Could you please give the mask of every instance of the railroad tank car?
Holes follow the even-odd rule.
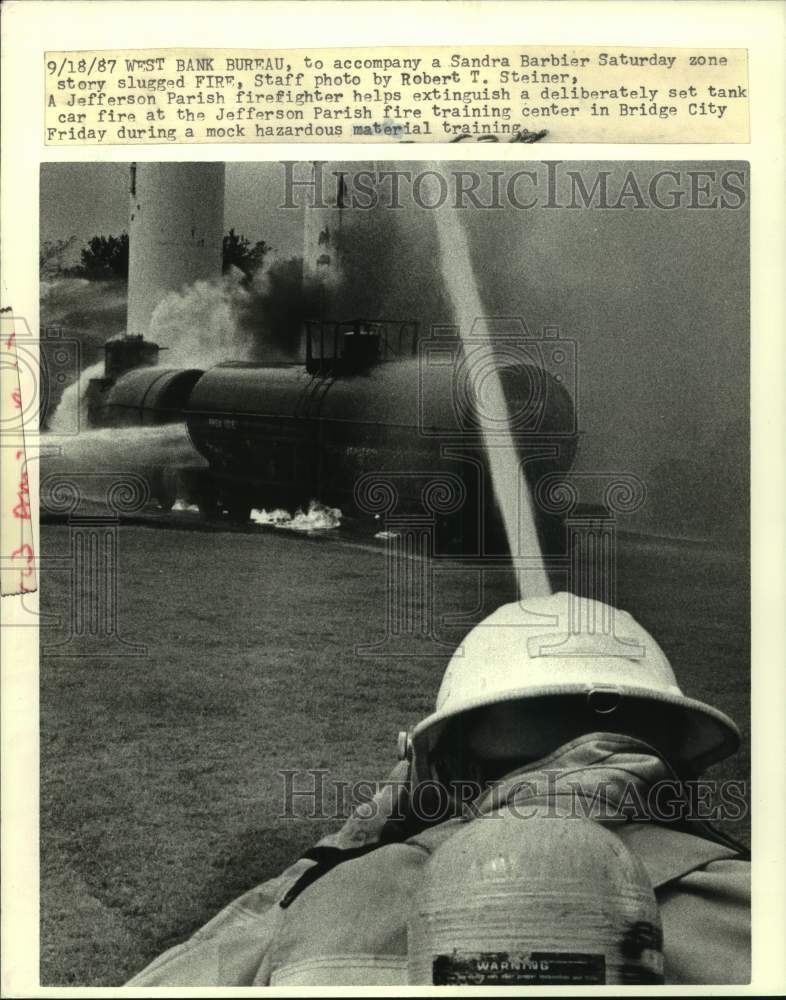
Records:
[[[111,385],[106,392],[94,398],[89,410],[91,423],[98,426],[109,427],[152,426],[183,420],[185,409],[194,386],[204,373],[201,369],[163,369],[155,367],[138,369],[127,373]]]
[[[89,379],[87,390],[87,407],[88,423],[94,427],[124,427],[157,425],[181,421],[192,389],[204,372],[200,369],[167,369],[158,367],[160,346],[137,335],[111,338],[104,346],[104,376]]]
[[[371,515],[373,489],[393,491],[385,514],[427,515],[424,491],[434,488],[456,494],[455,510],[441,510],[440,545],[485,552],[502,537],[481,431],[475,415],[482,378],[482,364],[467,382],[460,363],[430,365],[418,340],[416,324],[356,320],[346,323],[318,324],[307,331],[305,364],[226,363],[210,369],[196,382],[184,416],[193,445],[208,460],[211,476],[202,476],[196,500],[206,517],[218,517],[224,512],[239,523],[247,520],[252,507],[282,506],[291,509],[314,498],[348,512]],[[545,472],[570,468],[576,449],[573,400],[562,383],[536,364],[502,362],[499,375],[513,424],[513,443],[531,485]],[[540,513],[541,542],[553,551],[558,523]],[[455,340],[438,344],[455,359],[459,342]]]
[[[430,491],[438,490],[438,549],[488,552],[506,545],[495,500],[477,410],[482,404],[489,353],[469,367],[455,336],[423,344],[412,321],[354,320],[306,324],[306,363],[227,362],[206,370],[157,368],[158,346],[132,336],[107,342],[105,377],[90,382],[88,397],[90,422],[95,426],[147,426],[184,421],[191,442],[208,467],[151,468],[148,475],[153,496],[167,509],[179,498],[197,504],[204,517],[246,523],[253,508],[306,506],[312,498],[356,515],[428,516]],[[577,439],[573,401],[561,378],[537,363],[537,349],[522,356],[494,361],[507,405],[512,442],[530,485],[546,472],[569,469],[574,459]],[[561,528],[558,519],[536,512],[543,548],[554,552]],[[373,507],[384,493],[390,502]]]
[[[203,374],[201,369],[158,368],[160,346],[137,335],[114,337],[105,344],[104,375],[89,380],[86,395],[87,421],[92,428],[154,427],[169,424],[183,424],[185,409],[194,385]],[[197,475],[197,471],[177,468],[155,460],[155,449],[151,449],[151,461],[134,470],[147,479],[152,496],[166,509],[170,509],[177,500],[181,477],[186,474]],[[196,470],[202,466],[201,458],[196,464]]]

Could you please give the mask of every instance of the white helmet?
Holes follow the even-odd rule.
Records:
[[[580,732],[617,731],[652,742],[678,771],[696,773],[736,751],[740,735],[734,723],[721,711],[682,694],[666,656],[652,637],[629,614],[602,603],[565,592],[504,605],[470,631],[451,658],[437,696],[436,711],[417,725],[412,734],[416,776],[423,781],[434,777],[434,749],[449,722],[480,708],[516,701],[521,713],[521,741],[526,744],[527,719],[536,720],[551,704],[577,723]]]

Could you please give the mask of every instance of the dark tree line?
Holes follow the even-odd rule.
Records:
[[[127,279],[129,263],[129,237],[125,231],[117,236],[93,236],[81,250],[79,264],[66,268],[62,262],[75,241],[73,236],[66,240],[46,241],[39,250],[39,264],[42,275],[59,274],[63,276],[85,278],[91,280]],[[223,238],[222,253],[224,274],[234,267],[242,272],[246,281],[250,280],[263,261],[270,248],[263,239],[252,244],[250,240],[231,229]]]
[[[122,278],[127,278],[129,262],[129,241],[128,234],[124,232],[117,236],[94,236],[81,251],[81,263],[76,267],[77,276],[93,280],[102,280]]]
[[[227,273],[233,266],[242,271],[246,279],[250,279],[263,263],[264,258],[271,248],[264,240],[257,241],[253,246],[245,236],[236,234],[234,229],[230,229],[229,233],[223,237],[222,254],[223,273]]]

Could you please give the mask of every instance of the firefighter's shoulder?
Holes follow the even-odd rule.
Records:
[[[286,917],[269,956],[270,985],[401,985],[407,983],[407,938],[406,915],[431,853],[415,843],[405,842],[381,846],[330,869],[296,898],[286,910]]]

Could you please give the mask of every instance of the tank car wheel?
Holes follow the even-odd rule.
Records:
[[[251,510],[253,505],[250,499],[239,494],[236,494],[231,496],[224,506],[227,512],[229,521],[234,525],[245,525],[250,519]]]
[[[217,521],[221,515],[221,508],[219,504],[218,493],[214,486],[210,484],[202,484],[197,493],[196,502],[202,517],[208,521]]]

